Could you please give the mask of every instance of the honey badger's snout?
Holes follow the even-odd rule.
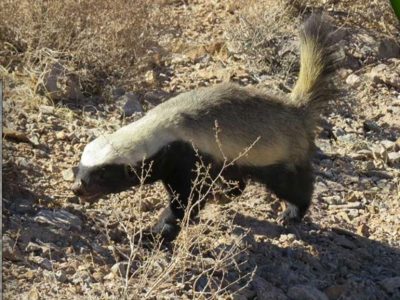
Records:
[[[84,195],[86,191],[85,188],[85,182],[81,179],[76,179],[72,185],[71,188],[73,192],[76,196],[80,196]]]

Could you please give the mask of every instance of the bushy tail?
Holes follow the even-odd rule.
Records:
[[[300,33],[300,70],[298,79],[291,95],[292,102],[304,110],[307,123],[309,130],[314,131],[317,122],[320,116],[321,111],[334,96],[336,93],[336,89],[332,81],[332,75],[336,66],[338,65],[339,58],[332,44],[333,30],[323,15],[314,14],[306,20]]]

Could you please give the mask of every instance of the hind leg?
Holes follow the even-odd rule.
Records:
[[[258,178],[266,184],[268,188],[274,192],[280,199],[285,200],[288,204],[288,208],[279,216],[278,221],[283,224],[287,224],[299,222],[305,215],[310,205],[312,197],[314,179],[311,166],[308,162],[306,165],[295,166],[294,168],[290,168],[284,165],[278,165],[266,167],[262,173],[262,178]]]

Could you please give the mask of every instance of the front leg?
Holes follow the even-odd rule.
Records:
[[[191,183],[188,179],[192,178],[187,176],[176,176],[168,181],[163,181],[170,195],[170,205],[163,210],[156,225],[152,229],[152,233],[156,235],[161,234],[162,239],[167,242],[169,242],[175,239],[179,233],[181,228],[181,223],[189,209],[190,211],[189,222],[197,217],[200,210],[204,207],[206,198],[205,196],[206,192],[203,189],[203,193],[195,191]],[[188,204],[192,205],[190,208]]]
[[[160,215],[157,223],[151,228],[150,233],[153,238],[158,235],[161,235],[161,239],[165,242],[170,242],[174,240],[178,235],[181,229],[179,220],[173,212],[170,206],[164,208]]]
[[[186,213],[190,209],[191,214],[188,220],[192,220],[197,216],[199,211],[205,205],[206,195],[208,191],[207,184],[193,186],[197,177],[196,164],[198,158],[191,145],[179,144],[173,144],[168,150],[168,154],[165,159],[163,165],[163,172],[161,179],[170,196],[170,200],[169,207],[162,212],[157,223],[151,231],[155,234],[160,234],[164,241],[171,241],[175,239],[180,231],[180,224],[184,218]],[[197,204],[190,208],[189,205]],[[204,177],[202,182],[206,183]]]

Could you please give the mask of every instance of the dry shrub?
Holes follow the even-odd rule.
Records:
[[[239,12],[237,21],[235,25],[227,27],[227,36],[230,46],[235,52],[245,55],[245,62],[252,68],[269,74],[274,73],[283,74],[289,70],[297,60],[296,56],[297,48],[295,41],[299,21],[293,17],[293,7],[289,5],[284,0],[263,0],[261,1],[251,1],[248,6],[244,6]]]
[[[229,23],[226,29],[230,47],[235,52],[243,56],[243,61],[257,72],[287,76],[289,74],[294,75],[298,69],[298,33],[303,17],[313,12],[324,12],[332,17],[332,21],[338,27],[346,27],[353,28],[352,32],[359,30],[366,30],[379,41],[385,37],[391,37],[394,41],[398,41],[400,37],[400,26],[388,1],[361,1],[344,0],[340,1],[330,0],[326,1],[318,0],[263,0],[259,1],[249,1],[249,5],[239,8],[237,19],[233,25]]]
[[[50,64],[57,62],[65,67],[69,73],[76,73],[79,77],[84,91],[88,94],[96,94],[101,90],[104,83],[111,79],[123,82],[134,80],[138,70],[145,59],[154,56],[162,56],[162,49],[159,42],[165,34],[172,31],[177,20],[172,20],[165,11],[166,6],[162,1],[142,0],[126,1],[128,0],[104,1],[85,0],[81,1],[74,0],[60,1],[11,0],[0,2],[0,23],[1,63],[9,72],[22,67],[34,70],[31,72],[37,76]]]
[[[137,175],[141,181],[132,198],[119,201],[112,202],[111,214],[110,218],[117,222],[127,238],[125,242],[115,245],[110,238],[108,239],[114,250],[116,261],[121,260],[125,266],[119,276],[113,282],[109,282],[108,292],[117,299],[155,299],[159,297],[167,299],[179,298],[194,299],[213,299],[231,296],[239,292],[251,282],[256,270],[248,264],[249,250],[245,241],[246,232],[234,233],[235,227],[232,217],[221,216],[216,220],[199,217],[198,224],[193,224],[188,217],[198,204],[215,192],[221,193],[228,192],[235,183],[225,185],[221,188],[218,184],[222,179],[222,172],[236,161],[247,154],[257,141],[245,149],[232,162],[226,159],[218,174],[212,178],[209,173],[209,166],[203,163],[200,156],[189,202],[184,218],[181,223],[183,229],[169,251],[157,240],[149,246],[142,234],[148,230],[147,224],[151,223],[146,215],[148,195],[144,181],[151,171],[151,167],[145,168]],[[218,137],[218,130],[216,136],[222,155],[224,156]],[[152,208],[162,206],[158,201]]]
[[[333,16],[337,19],[337,25],[347,26],[352,27],[371,30],[377,33],[399,39],[400,37],[399,27],[400,25],[390,5],[390,0],[363,1],[343,0],[338,1],[334,0],[320,1],[322,0],[308,0],[304,1],[298,0],[286,0],[292,2],[295,7],[299,10],[322,10],[326,12],[331,12]]]

